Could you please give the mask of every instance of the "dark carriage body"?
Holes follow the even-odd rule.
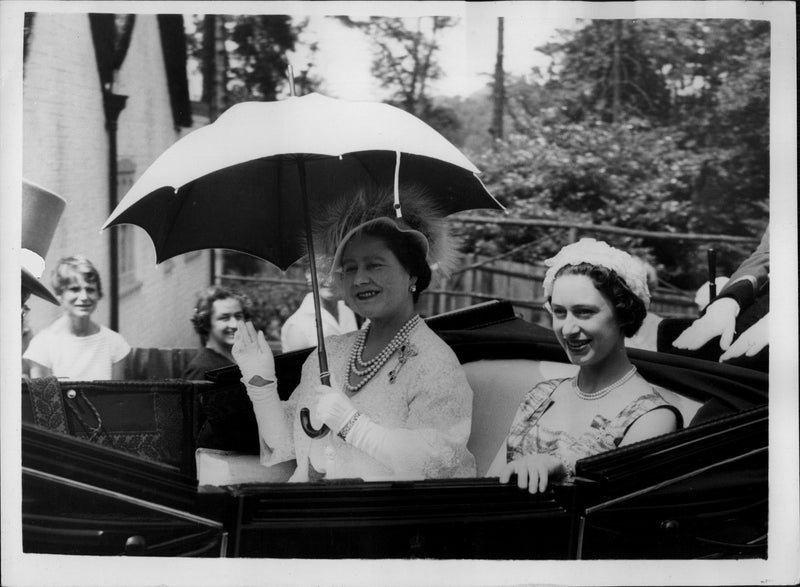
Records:
[[[83,440],[46,432],[26,423],[23,434],[23,544],[28,552],[68,552],[46,531],[104,533],[117,539],[112,548],[77,539],[70,553],[125,553],[149,554],[289,558],[572,559],[642,558],[675,559],[714,557],[730,558],[767,557],[768,465],[767,376],[762,373],[683,357],[631,350],[631,358],[648,381],[694,404],[692,420],[680,431],[577,462],[577,478],[534,496],[491,478],[399,482],[367,482],[352,480],[297,484],[264,482],[198,487],[191,463],[158,464]],[[492,393],[532,362],[564,366],[565,357],[550,331],[515,318],[508,303],[491,303],[428,319],[429,324],[449,343],[470,373],[475,395],[472,445],[482,475],[506,432],[517,398]],[[188,428],[205,447],[257,453],[255,422],[233,368],[208,373],[211,383],[159,382],[182,387],[182,414],[199,414],[176,435],[184,445]],[[281,396],[287,396],[298,382],[301,365],[311,350],[277,356]],[[83,467],[64,464],[76,460],[95,470],[88,476]],[[161,518],[153,520],[141,507],[151,507]],[[93,491],[103,497],[92,504]]]

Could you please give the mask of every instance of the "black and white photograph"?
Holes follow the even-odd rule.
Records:
[[[800,583],[796,5],[787,1],[250,2],[4,1],[0,2],[0,319],[2,584],[10,587],[344,585],[779,585]]]

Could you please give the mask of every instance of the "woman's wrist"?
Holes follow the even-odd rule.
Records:
[[[556,466],[557,468],[556,470],[561,472],[563,479],[570,480],[574,478],[575,474],[574,466],[566,459],[560,455],[554,454],[553,456],[557,464]]]
[[[257,403],[279,401],[277,390],[277,385],[275,381],[270,382],[267,380],[264,380],[268,382],[262,385],[257,385],[247,382],[243,378],[241,383],[243,383],[248,396],[254,404]]]
[[[347,421],[340,429],[337,434],[342,440],[346,441],[348,433],[352,430],[358,420],[361,416],[361,412],[355,411],[352,415]]]
[[[245,381],[245,377],[242,378],[243,383],[250,386],[257,387],[263,387],[277,382],[274,376],[270,377],[263,377],[259,374],[255,374]]]

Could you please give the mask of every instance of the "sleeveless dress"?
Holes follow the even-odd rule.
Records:
[[[679,410],[667,402],[656,390],[651,388],[651,392],[638,397],[622,409],[612,420],[599,414],[594,417],[588,430],[577,436],[564,431],[546,427],[539,423],[540,418],[554,402],[552,395],[555,390],[566,378],[560,378],[540,382],[526,394],[515,415],[506,443],[506,459],[509,463],[516,457],[535,453],[552,455],[562,460],[573,472],[576,460],[617,448],[632,424],[641,416],[655,409],[664,408],[670,409],[677,416],[678,428],[682,427],[682,416]]]

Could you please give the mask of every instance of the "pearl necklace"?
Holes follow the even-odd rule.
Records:
[[[360,332],[351,351],[348,364],[349,368],[346,387],[349,391],[354,393],[360,390],[385,364],[389,359],[400,347],[406,343],[411,332],[420,321],[420,316],[415,314],[402,326],[389,343],[375,358],[365,362],[362,357],[366,340],[369,330],[369,326]],[[351,385],[349,381],[351,376],[364,377],[357,385]]]
[[[584,400],[594,400],[599,399],[607,395],[612,391],[624,384],[634,376],[638,369],[634,366],[618,380],[614,382],[594,393],[588,394],[581,390],[578,385],[578,374],[572,380],[572,386],[577,396]]]

